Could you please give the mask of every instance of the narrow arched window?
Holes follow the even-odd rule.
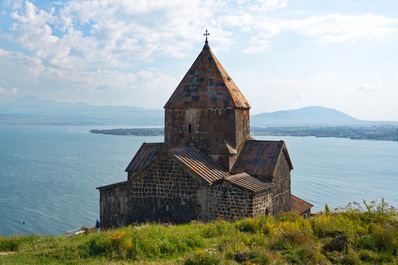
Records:
[[[189,130],[188,130],[190,134],[192,130],[192,127],[190,123],[189,125],[189,129],[188,127]]]

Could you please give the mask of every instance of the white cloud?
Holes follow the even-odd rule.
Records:
[[[253,37],[250,39],[249,46],[243,51],[246,53],[254,53],[263,52],[269,49],[271,41],[267,39],[261,38]]]
[[[8,90],[6,88],[2,87],[0,87],[0,94],[11,94],[15,95],[18,94],[18,88],[14,87]]]
[[[370,14],[356,16],[354,15],[331,14],[326,16],[316,16],[301,20],[294,20],[286,23],[286,29],[297,30],[298,33],[315,39],[318,43],[323,44],[338,42],[344,42],[348,41],[353,42],[357,41],[362,38],[370,40],[374,38],[381,38],[398,33],[398,19],[393,19],[378,15]]]
[[[13,9],[17,9],[22,7],[24,2],[24,0],[4,0],[3,2],[3,6],[6,7]]]
[[[245,4],[239,8],[243,8],[248,10],[252,12],[266,12],[273,11],[279,9],[284,8],[288,5],[288,1],[286,0],[258,0],[254,1],[241,1],[237,3],[241,4]]]
[[[383,89],[383,86],[380,84],[374,83],[370,83],[366,82],[362,84],[357,89],[361,92],[374,92],[379,91]]]
[[[193,50],[193,43],[203,39],[202,32],[205,28],[209,28],[211,33],[211,41],[215,49],[228,49],[240,37],[233,34],[234,28],[251,35],[246,41],[238,40],[245,46],[244,52],[255,53],[266,51],[271,47],[272,39],[280,33],[290,31],[309,37],[319,44],[326,44],[340,42],[354,42],[362,38],[371,39],[385,37],[398,32],[398,20],[378,15],[370,14],[357,16],[351,15],[332,14],[324,16],[316,16],[300,19],[280,19],[271,17],[270,12],[277,9],[285,8],[289,3],[285,0],[239,1],[233,4],[222,0],[207,1],[197,0],[188,1],[182,0],[170,1],[162,0],[140,1],[122,0],[108,1],[86,0],[74,0],[45,9],[39,9],[34,3],[27,1],[23,4],[19,1],[7,1],[4,5],[13,9],[11,16],[15,22],[12,26],[12,34],[8,37],[23,47],[32,51],[34,56],[41,59],[44,63],[55,67],[87,69],[105,69],[126,67],[134,63],[145,61],[149,62],[158,57],[184,57]]]
[[[66,101],[78,102],[82,101],[94,104],[108,104],[131,105],[152,108],[158,108],[164,104],[174,88],[176,87],[178,81],[173,77],[156,71],[156,70],[146,71],[142,70],[135,73],[110,70],[83,71],[79,69],[71,69],[57,68],[43,65],[41,60],[36,58],[27,56],[17,52],[11,52],[0,49],[0,65],[6,65],[9,67],[0,69],[0,76],[8,78],[4,80],[6,87],[11,87],[11,89],[0,88],[0,93],[5,94],[33,94],[47,98],[57,99],[61,98]],[[17,71],[18,75],[13,74]]]
[[[112,67],[125,67],[130,63],[139,60],[151,60],[154,56],[177,57],[185,56],[192,50],[194,41],[202,38],[202,32],[207,26],[211,27],[215,34],[214,42],[222,44],[228,42],[228,32],[223,31],[221,26],[218,25],[212,10],[218,11],[223,5],[222,1],[203,2],[198,0],[190,1],[177,0],[172,2],[163,0],[145,1],[130,1],[126,0],[112,1],[107,1],[85,0],[87,1],[70,1],[60,7],[56,16],[54,7],[47,10],[40,9],[27,0],[23,6],[12,12],[11,17],[15,20],[10,38],[26,49],[33,51],[34,55],[57,67],[86,69],[95,67],[99,65],[103,68]]]
[[[396,41],[398,34],[398,18],[374,14],[346,15],[336,13],[308,17],[308,13],[290,9],[288,0],[266,0],[262,1],[248,0],[211,0],[174,1],[158,0],[139,1],[127,0],[102,1],[94,0],[71,0],[60,4],[31,1],[5,0],[2,6],[13,22],[2,29],[2,36],[7,35],[8,41],[18,44],[14,49],[21,52],[9,52],[0,49],[0,67],[0,82],[2,98],[12,96],[12,87],[19,88],[14,91],[20,95],[29,93],[50,98],[101,104],[123,104],[152,107],[161,107],[177,84],[175,70],[185,61],[172,58],[197,55],[195,43],[204,42],[203,31],[207,28],[210,32],[210,44],[215,52],[222,51],[226,57],[229,49],[234,49],[238,66],[242,59],[241,51],[254,55],[275,49],[275,54],[263,54],[273,61],[288,45],[294,45],[295,41],[307,45],[308,41],[317,44],[320,51],[327,45],[340,48],[337,44],[363,42],[371,45],[374,40]],[[319,105],[333,100],[339,102],[343,96],[348,100],[350,96],[365,97],[382,93],[357,93],[381,90],[386,93],[393,82],[378,76],[368,76],[375,84],[360,83],[361,79],[344,84],[342,80],[332,75],[313,75],[307,78],[299,76],[299,72],[304,73],[306,69],[295,72],[287,67],[285,76],[281,73],[262,81],[262,72],[258,71],[250,88],[251,104],[264,108],[260,95],[266,87],[271,89],[267,106],[279,109],[284,104],[284,108],[299,107],[303,104]],[[335,71],[341,75],[341,69],[325,66],[325,71]],[[376,84],[383,79],[384,89]],[[170,75],[161,73],[165,68]],[[160,70],[154,69],[154,61]],[[286,11],[274,12],[285,8]],[[263,66],[253,65],[257,69]],[[295,58],[290,57],[293,63]]]
[[[295,99],[300,100],[302,100],[306,98],[306,96],[303,92],[299,92],[299,94],[298,92],[295,98]]]
[[[257,52],[267,50],[270,46],[269,44],[272,38],[283,32],[295,32],[313,39],[315,43],[323,45],[335,43],[350,42],[356,42],[360,40],[374,41],[393,36],[398,36],[398,19],[373,14],[357,15],[352,15],[332,14],[324,16],[313,16],[302,19],[285,20],[279,19],[272,19],[266,16],[255,16],[246,13],[236,17],[228,17],[224,22],[229,22],[231,26],[239,26],[242,31],[250,31],[255,35],[250,39],[249,47],[245,50],[248,52]]]

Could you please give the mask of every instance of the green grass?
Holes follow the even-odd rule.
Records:
[[[0,251],[11,251],[16,253],[6,256],[0,256],[0,264],[169,264],[247,264],[398,264],[398,216],[395,210],[390,208],[383,202],[379,204],[373,203],[365,203],[366,208],[362,210],[349,206],[334,213],[328,210],[311,218],[305,219],[292,213],[282,213],[275,217],[262,216],[240,220],[233,223],[221,221],[206,224],[200,223],[165,226],[157,224],[148,224],[137,227],[133,226],[73,237],[26,235],[7,237],[0,237]],[[336,237],[345,237],[346,241],[340,249],[334,247]]]

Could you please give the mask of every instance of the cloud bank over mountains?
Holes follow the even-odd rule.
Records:
[[[398,43],[398,17],[372,13],[355,14],[339,13],[337,9],[329,13],[324,10],[306,10],[306,6],[298,7],[286,0],[238,1],[212,0],[139,1],[121,0],[116,1],[76,0],[58,2],[40,1],[17,1],[7,0],[3,2],[1,15],[0,64],[0,93],[4,99],[13,99],[19,95],[29,94],[72,102],[82,101],[93,104],[133,105],[143,107],[158,108],[162,106],[198,53],[203,41],[203,30],[210,29],[210,43],[213,49],[229,58],[236,56],[235,64],[239,65],[242,60],[248,60],[253,56],[266,59],[272,53],[276,56],[285,51],[286,42],[291,42],[301,49],[306,44],[308,49],[327,50],[351,49],[353,45],[367,46],[363,43]],[[335,76],[334,84],[338,85],[345,81],[355,93],[380,92],[382,86],[387,93],[390,86],[377,79],[383,75],[363,79],[349,80],[344,75],[326,68],[323,72],[302,74],[298,77],[293,70],[285,76],[261,76],[261,65],[255,65],[250,73],[242,74],[248,69],[240,69],[237,65],[232,68],[240,76],[253,73],[254,79],[246,89],[249,99],[262,90],[261,84],[270,84],[275,89],[278,83],[283,83],[280,89],[293,90],[295,100],[289,108],[299,107],[300,101],[311,99],[311,95],[320,83],[313,80],[314,76]],[[311,85],[311,89],[303,88],[303,83]],[[272,91],[267,91],[271,96],[280,97]],[[247,82],[240,77],[238,84]],[[269,111],[277,109],[259,109],[258,111]],[[261,104],[254,101],[253,107]],[[395,79],[385,81],[391,84]],[[320,97],[312,99],[319,102]],[[271,104],[270,108],[278,106]]]

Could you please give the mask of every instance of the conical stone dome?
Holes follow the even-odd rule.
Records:
[[[239,108],[250,108],[249,104],[243,95],[214,54],[206,42],[201,52],[182,80],[164,107],[165,108],[212,108],[216,107]]]

